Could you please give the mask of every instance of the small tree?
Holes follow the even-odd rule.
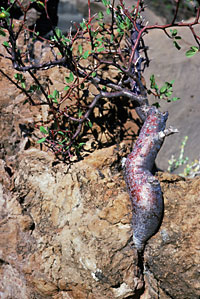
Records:
[[[96,137],[102,131],[106,130],[110,136],[110,143],[115,143],[117,136],[122,139],[130,133],[124,127],[125,120],[130,117],[130,113],[134,108],[140,117],[142,124],[147,116],[144,107],[149,107],[147,95],[152,94],[157,98],[154,105],[159,107],[159,100],[176,101],[178,97],[172,97],[173,80],[164,84],[160,89],[156,83],[153,74],[150,79],[150,90],[146,87],[143,81],[142,73],[145,67],[150,66],[146,47],[143,40],[144,35],[153,30],[162,30],[173,42],[175,47],[179,49],[179,43],[178,27],[189,27],[197,45],[192,45],[186,54],[189,58],[199,51],[199,37],[195,32],[195,26],[199,24],[199,16],[200,8],[195,1],[187,1],[195,4],[196,16],[191,23],[176,21],[181,1],[179,0],[174,1],[174,14],[170,23],[161,25],[145,25],[141,13],[145,9],[144,1],[138,0],[135,6],[126,8],[124,2],[120,0],[119,5],[115,5],[115,0],[101,0],[106,12],[110,17],[110,21],[107,25],[104,21],[104,13],[100,11],[97,15],[91,16],[90,0],[88,0],[88,18],[83,20],[79,25],[74,24],[73,29],[66,35],[52,25],[52,36],[48,39],[41,36],[39,32],[29,28],[26,21],[28,12],[33,3],[46,12],[48,22],[51,22],[48,11],[47,0],[40,1],[32,0],[23,2],[19,0],[7,0],[7,7],[1,7],[0,18],[0,34],[6,38],[2,45],[7,53],[0,55],[12,62],[13,68],[17,71],[12,79],[2,69],[0,72],[4,75],[24,93],[30,105],[47,105],[49,113],[48,124],[41,123],[39,127],[40,134],[35,130],[36,136],[43,135],[39,137],[38,143],[45,144],[60,158],[65,160],[76,154],[80,155],[84,142],[84,136],[91,133]],[[49,84],[43,85],[40,80],[42,71],[58,66],[66,70],[65,82],[66,86],[62,92],[55,89],[52,91]],[[43,41],[44,47],[49,47],[52,57],[46,62],[34,62],[34,48],[37,40]],[[23,14],[23,18],[18,26],[9,13],[17,5]],[[115,71],[115,77],[105,77],[105,70]],[[34,94],[41,93],[39,100],[34,100]],[[18,45],[23,36],[24,42],[23,46]],[[26,79],[25,72],[29,75],[31,81]],[[110,116],[111,122],[107,121]]]

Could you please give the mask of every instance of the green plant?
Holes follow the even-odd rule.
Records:
[[[176,159],[173,154],[168,162],[169,166],[168,165],[168,170],[169,172],[173,172],[176,169],[183,165],[188,161],[188,157],[184,157],[185,146],[188,139],[188,136],[185,136],[181,144],[180,149],[180,153],[178,158]]]
[[[185,148],[188,138],[188,136],[185,136],[181,144],[180,149],[180,153],[178,158],[175,158],[173,154],[171,157],[171,158],[168,162],[169,166],[168,167],[168,171],[171,172],[183,165],[186,164],[185,168],[184,168],[182,173],[179,173],[180,176],[187,177],[195,177],[196,175],[200,175],[200,160],[196,159],[192,162],[187,164],[186,163],[189,159],[188,157],[184,157]]]

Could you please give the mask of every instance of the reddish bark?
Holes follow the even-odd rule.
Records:
[[[133,241],[138,251],[143,251],[146,241],[157,232],[161,223],[163,214],[164,207],[161,188],[158,180],[153,176],[152,171],[156,156],[162,145],[165,136],[177,131],[171,128],[165,130],[166,122],[168,117],[168,113],[163,113],[154,107],[146,107],[147,111],[147,116],[138,138],[132,152],[128,156],[125,163],[125,179],[132,204],[133,215],[132,219],[133,231]]]

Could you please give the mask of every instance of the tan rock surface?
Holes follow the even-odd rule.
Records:
[[[157,235],[150,240],[145,253],[145,290],[143,294],[143,283],[139,273],[137,254],[131,246],[130,204],[122,174],[117,169],[118,155],[114,146],[94,152],[83,161],[70,166],[62,164],[54,165],[54,158],[47,153],[34,149],[28,150],[18,155],[16,160],[17,168],[14,175],[14,190],[10,193],[2,194],[1,202],[3,207],[1,211],[0,240],[1,255],[0,288],[3,298],[11,297],[18,298],[81,298],[124,298],[141,295],[141,299],[150,298],[198,298],[200,293],[198,273],[199,258],[198,251],[200,246],[198,235],[199,225],[197,205],[200,198],[199,178],[191,180],[184,180],[180,177],[159,173],[165,200],[165,217],[160,230]]]

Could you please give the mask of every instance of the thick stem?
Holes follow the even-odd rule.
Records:
[[[132,216],[133,234],[133,241],[138,251],[143,251],[146,241],[154,235],[158,230],[162,220],[164,207],[162,193],[159,181],[152,175],[152,170],[155,160],[164,140],[165,136],[177,132],[177,130],[172,129],[165,130],[166,122],[168,117],[168,113],[163,113],[154,107],[149,107],[148,110],[146,119],[131,153],[128,156],[125,163],[125,169],[124,174],[127,187],[132,204],[133,218]]]

